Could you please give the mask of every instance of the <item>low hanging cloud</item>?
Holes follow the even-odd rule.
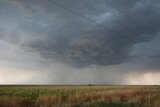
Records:
[[[126,83],[125,76],[136,72],[145,73],[151,72],[152,73],[159,72],[159,54],[158,50],[159,44],[160,24],[158,23],[160,20],[159,15],[160,17],[160,6],[158,0],[140,0],[128,1],[124,0],[120,1],[112,0],[106,1],[112,3],[123,13],[121,13],[103,0],[86,0],[85,2],[96,8],[96,10],[87,6],[78,0],[74,0],[64,1],[66,0],[55,1],[61,4],[84,16],[89,18],[102,25],[117,32],[122,35],[130,39],[131,41],[105,29],[62,8],[49,1],[37,0],[7,0],[5,1],[0,1],[0,51],[3,53],[0,53],[0,66],[4,69],[12,68],[12,70],[7,70],[5,75],[5,70],[0,70],[3,75],[11,76],[13,72],[20,74],[21,71],[28,75],[26,81],[34,79],[35,75],[39,74],[35,82],[40,79],[41,75],[45,74],[46,76],[45,83],[68,83],[74,83],[73,81],[77,81],[76,83],[84,83],[95,82],[93,83],[121,84]],[[123,64],[127,66],[129,64],[133,65],[129,70],[124,72],[121,69]],[[136,21],[137,23],[123,15],[126,14]],[[134,68],[137,63],[143,67]],[[64,76],[67,80],[63,80]],[[122,83],[117,81],[122,80]],[[79,79],[74,80],[75,77]],[[16,81],[22,81],[21,79]],[[144,47],[149,47],[149,49]]]

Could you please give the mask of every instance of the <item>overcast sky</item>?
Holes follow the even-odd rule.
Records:
[[[91,83],[92,84],[160,84],[160,27],[160,0],[0,0],[0,84],[87,84]]]

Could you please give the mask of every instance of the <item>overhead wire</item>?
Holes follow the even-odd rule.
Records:
[[[107,27],[91,19],[90,18],[83,15],[73,10],[72,9],[65,6],[60,3],[59,3],[54,0],[48,0],[49,2],[58,6],[76,15],[77,15],[82,18],[87,20],[92,23],[93,23],[102,28],[106,31],[108,32],[109,31],[113,33],[113,34],[117,34],[116,35],[126,39],[136,44],[137,44],[137,41],[133,40],[126,36],[125,36],[122,34],[118,32],[114,31],[114,30]],[[151,48],[148,47],[143,45],[144,44],[139,44],[140,46],[149,50],[152,52],[155,52],[159,54],[160,53],[156,51]]]
[[[128,32],[136,35],[137,35],[137,33],[128,28],[122,24],[115,20],[111,19],[110,18],[111,21],[116,23],[117,24],[121,26],[121,28],[125,28],[126,31],[130,31]],[[94,10],[99,13],[103,13],[102,12],[98,10],[98,9],[93,6],[90,5],[90,4],[83,0],[79,0],[80,2],[89,7],[89,8]]]
[[[126,14],[118,8],[115,6],[110,2],[106,0],[102,0],[107,4],[108,4],[117,11],[127,18],[135,24],[139,26],[137,27],[139,27],[144,30],[146,30],[143,26],[133,19],[133,18]]]

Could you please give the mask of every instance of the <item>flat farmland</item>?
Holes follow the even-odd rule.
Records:
[[[73,86],[73,85],[64,86],[56,85],[58,86],[50,85],[1,85],[0,88],[0,107],[160,107],[160,87],[159,85],[141,86],[136,86],[132,85],[132,86],[127,85],[123,86],[115,86],[89,85],[77,85]]]

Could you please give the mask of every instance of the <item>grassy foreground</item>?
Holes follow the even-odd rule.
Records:
[[[58,107],[108,107],[160,107],[160,86],[0,86],[0,107]]]

